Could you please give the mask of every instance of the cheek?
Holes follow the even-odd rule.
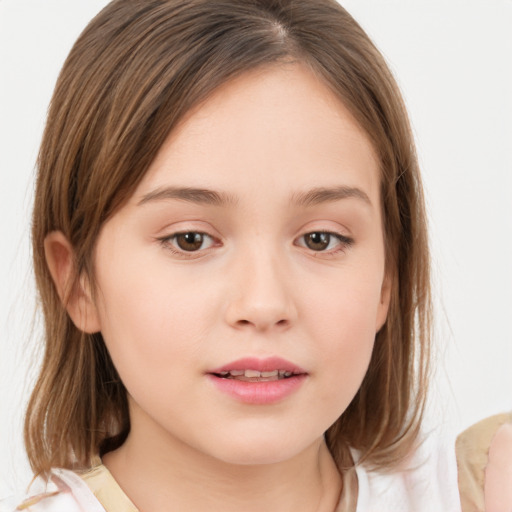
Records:
[[[132,381],[142,376],[152,375],[167,378],[180,372],[181,362],[195,359],[200,350],[201,342],[206,332],[206,315],[201,315],[212,302],[207,294],[199,296],[193,286],[180,282],[178,278],[166,274],[165,267],[145,264],[136,272],[127,271],[120,263],[118,267],[110,269],[97,279],[101,285],[101,300],[98,306],[102,333],[107,347],[125,385],[129,388]]]
[[[357,268],[353,266],[342,269],[320,279],[316,278],[301,284],[308,292],[302,307],[304,313],[309,319],[310,324],[322,338],[327,339],[339,338],[354,341],[370,338],[374,338],[376,331],[376,322],[381,304],[382,274],[379,267],[366,266],[362,265]]]
[[[366,373],[372,354],[376,332],[376,322],[381,296],[380,279],[369,279],[366,273],[351,268],[345,275],[325,286],[310,287],[310,299],[304,306],[307,314],[310,337],[315,339],[319,357],[318,366],[332,384],[324,388],[324,398],[337,401],[340,412],[345,409],[357,391]]]

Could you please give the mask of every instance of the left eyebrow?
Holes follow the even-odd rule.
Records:
[[[327,188],[323,187],[315,188],[306,192],[299,192],[292,195],[292,203],[299,206],[308,207],[324,203],[333,202],[340,200],[351,198],[359,199],[371,207],[372,205],[370,198],[364,191],[357,187],[339,186],[340,187]]]

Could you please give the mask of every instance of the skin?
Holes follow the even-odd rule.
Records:
[[[499,428],[494,437],[490,446],[488,464],[485,470],[485,482],[484,486],[485,494],[485,508],[486,512],[508,512],[512,511],[512,424],[508,423]]]
[[[342,482],[322,436],[351,402],[367,370],[376,334],[385,321],[390,297],[385,265],[379,185],[379,165],[373,147],[346,108],[320,80],[302,66],[290,63],[251,72],[221,87],[207,101],[188,114],[179,127],[171,133],[132,198],[102,227],[95,254],[97,293],[93,301],[86,279],[67,308],[76,325],[88,332],[100,331],[128,392],[132,430],[125,444],[103,458],[107,467],[141,512],[174,509],[192,511],[216,510],[333,511],[339,498]],[[245,404],[218,390],[207,376],[208,371],[249,355],[258,358],[279,356],[305,369],[308,375],[296,392],[275,404],[263,405]],[[61,233],[51,233],[46,240],[47,261],[61,290],[71,274],[72,249]],[[224,201],[217,203],[170,197],[169,186],[216,190]],[[206,233],[199,250],[185,252],[174,234],[182,232]],[[326,249],[311,245],[305,234],[331,231]],[[336,189],[336,199],[316,194],[316,201],[304,196],[317,188]]]

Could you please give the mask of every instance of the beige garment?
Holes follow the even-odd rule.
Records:
[[[512,414],[502,414],[485,419],[466,430],[457,438],[456,447],[459,489],[461,498],[462,512],[484,512],[484,474],[488,459],[489,447],[494,436],[499,427],[508,421],[512,422]],[[85,481],[107,512],[138,512],[135,506],[126,495],[105,466],[98,460],[98,465],[80,475]],[[343,480],[343,489],[338,507],[335,512],[355,512],[357,508],[358,486],[356,471],[352,468],[344,473]]]
[[[485,508],[484,501],[484,489],[485,469],[487,465],[490,445],[499,427],[508,422],[512,422],[512,413],[493,416],[481,421],[472,426],[459,435],[456,442],[456,449],[458,472],[459,489],[461,497],[462,512],[484,512]]]
[[[135,506],[126,495],[105,466],[99,460],[97,465],[89,470],[83,472],[80,476],[87,484],[98,500],[107,512],[139,512]],[[355,512],[357,505],[357,478],[355,470],[351,469],[345,473],[343,484],[343,489],[338,507],[335,512]]]
[[[85,481],[98,500],[107,512],[138,512],[137,508],[126,495],[119,485],[105,466],[99,461],[98,465],[80,474],[81,478]]]

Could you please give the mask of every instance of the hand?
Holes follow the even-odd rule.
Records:
[[[489,450],[489,461],[485,471],[485,482],[484,486],[485,506],[485,512],[512,512],[512,423],[506,423],[498,429],[491,443]]]

